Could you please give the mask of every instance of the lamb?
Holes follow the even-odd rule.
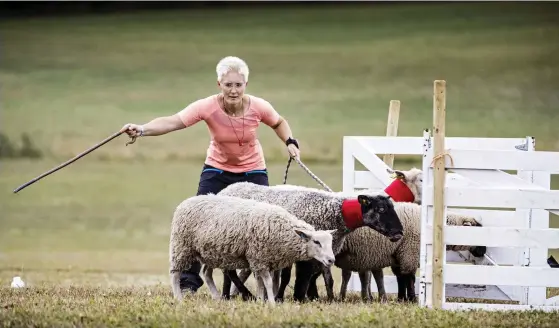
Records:
[[[402,225],[389,198],[384,195],[368,195],[344,196],[312,188],[280,185],[276,186],[262,186],[246,182],[241,182],[230,185],[218,194],[258,200],[281,206],[296,216],[318,229],[335,229],[332,248],[335,255],[339,252],[346,237],[350,232],[363,226],[371,228],[385,236],[392,242],[398,241],[403,235]],[[294,301],[303,301],[309,285],[309,279],[317,272],[321,272],[322,266],[315,261],[296,261],[296,278],[294,290]],[[290,277],[290,266],[282,270],[282,281],[275,298],[281,301]],[[226,273],[237,276],[236,271]]]
[[[398,300],[404,300],[415,301],[415,273],[419,267],[420,245],[420,222],[421,208],[418,204],[402,202],[396,202],[394,206],[404,226],[404,237],[397,242],[391,243],[374,231],[367,229],[358,229],[347,237],[341,252],[337,255],[335,265],[342,269],[342,282],[340,290],[340,299],[345,299],[348,282],[352,271],[358,271],[362,286],[361,295],[364,301],[371,299],[369,270],[371,270],[377,284],[379,297],[382,301],[386,300],[383,279],[383,268],[391,266],[393,272],[398,278]],[[481,226],[473,217],[447,212],[447,225]],[[486,250],[485,246],[455,246],[447,245],[447,250],[461,251],[468,250],[475,256],[483,256]]]
[[[181,202],[174,212],[171,229],[169,250],[170,274],[173,295],[178,301],[182,299],[179,280],[181,271],[190,267],[193,261],[197,260],[204,264],[204,279],[214,299],[219,299],[220,297],[212,277],[213,267],[228,270],[250,268],[258,278],[262,298],[266,291],[269,304],[275,303],[270,272],[290,266],[296,261],[304,261],[313,259],[325,266],[331,266],[335,260],[332,248],[332,235],[336,230],[317,230],[311,225],[301,220],[281,207],[254,200],[210,194],[191,197]]]

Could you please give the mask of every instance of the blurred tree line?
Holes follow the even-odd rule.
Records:
[[[221,8],[251,7],[294,6],[308,6],[323,7],[327,5],[332,6],[339,6],[344,4],[343,2],[313,1],[292,1],[288,2],[278,1],[140,1],[136,2],[132,1],[9,1],[11,2],[2,1],[0,4],[0,17],[14,17],[61,15],[91,14],[125,12],[145,10],[158,10],[206,8],[210,9]],[[405,5],[408,1],[376,1],[372,2],[350,2],[344,3],[354,5],[358,4],[367,5]]]

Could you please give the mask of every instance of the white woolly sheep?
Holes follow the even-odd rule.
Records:
[[[387,242],[385,238],[374,231],[363,229],[358,229],[346,237],[342,250],[336,257],[335,265],[342,269],[342,281],[340,291],[340,299],[345,299],[348,282],[352,271],[358,272],[360,277],[362,286],[361,295],[364,300],[369,300],[371,296],[369,271],[372,272],[377,284],[379,297],[383,302],[386,298],[384,287],[382,269],[391,265],[393,272],[399,277],[398,300],[404,300],[415,301],[415,272],[419,268],[420,244],[420,234],[421,206],[413,203],[395,202],[394,206],[404,226],[404,237],[396,243]],[[482,226],[473,217],[447,212],[447,225]],[[447,245],[447,250],[461,251],[468,250],[475,256],[483,256],[486,247],[470,246],[457,246]],[[407,289],[408,295],[404,295]]]
[[[333,240],[333,247],[334,254],[338,253],[346,236],[353,230],[363,226],[370,227],[394,242],[400,239],[402,235],[402,226],[390,200],[384,195],[367,195],[345,196],[312,188],[280,185],[276,186],[262,186],[246,182],[240,182],[231,185],[221,191],[218,195],[224,195],[252,199],[280,206],[317,229],[336,229]],[[315,273],[322,271],[322,266],[318,263],[311,261],[296,261],[296,278],[294,290],[294,300],[303,301],[307,292],[309,280]],[[291,267],[282,270],[282,281],[276,296],[277,300],[282,300]],[[237,276],[236,271],[227,273]]]
[[[421,205],[422,193],[422,170],[415,168],[406,171],[400,170],[396,170],[386,169],[389,173],[393,174],[394,180],[390,185],[385,188],[384,192],[391,196],[394,201],[399,202],[413,202]]]
[[[297,218],[279,206],[253,200],[212,194],[191,197],[183,201],[176,209],[173,216],[169,246],[170,258],[170,275],[173,294],[176,299],[182,299],[179,283],[181,271],[190,268],[192,262],[197,260],[204,264],[204,279],[214,299],[221,298],[212,277],[212,268],[220,268],[226,270],[249,268],[257,275],[262,292],[266,291],[270,304],[275,304],[270,272],[290,266],[296,261],[315,259],[327,267],[335,261],[332,249],[332,231],[318,231],[309,224]]]

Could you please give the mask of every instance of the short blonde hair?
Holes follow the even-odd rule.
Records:
[[[231,56],[227,56],[219,61],[216,67],[217,79],[220,82],[223,76],[227,74],[230,71],[235,71],[243,76],[246,82],[248,82],[249,70],[248,66],[245,61],[237,57]]]

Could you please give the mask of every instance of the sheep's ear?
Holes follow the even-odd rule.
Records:
[[[305,241],[309,241],[311,238],[311,236],[307,233],[302,230],[298,229],[295,229],[295,232]]]
[[[395,178],[397,179],[404,180],[405,182],[406,178],[405,174],[401,171],[396,170],[395,172],[394,170]]]
[[[369,197],[365,195],[358,195],[358,201],[361,205],[366,206],[370,206],[372,202],[370,197]]]
[[[335,229],[333,230],[327,230],[325,231],[331,234],[333,234],[338,230]]]

